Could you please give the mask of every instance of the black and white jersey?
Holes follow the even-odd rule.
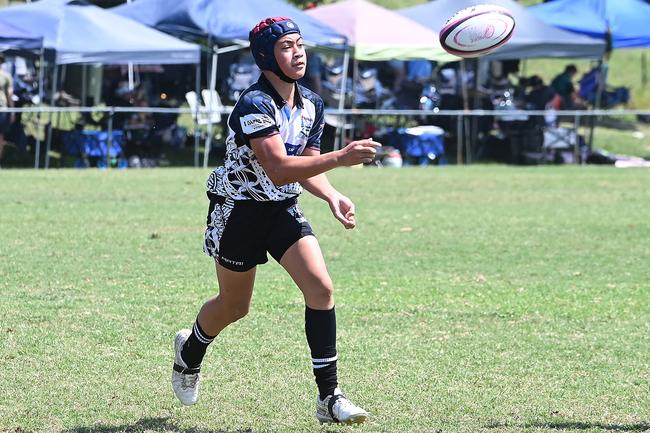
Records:
[[[228,119],[228,133],[226,154],[224,165],[217,168],[210,176],[207,183],[208,191],[237,200],[278,201],[298,196],[303,189],[298,182],[280,186],[275,186],[255,156],[250,144],[250,139],[279,134],[284,142],[287,154],[291,156],[301,155],[305,148],[319,149],[324,123],[324,105],[320,96],[297,84],[292,110],[284,101],[263,74],[257,82],[251,86],[241,95]]]

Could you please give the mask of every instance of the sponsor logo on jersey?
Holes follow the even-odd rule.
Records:
[[[240,121],[243,133],[246,134],[251,134],[267,128],[273,126],[275,123],[273,119],[270,116],[262,114],[251,114],[241,117]]]
[[[285,148],[288,155],[297,155],[301,147],[301,145],[298,145],[289,143],[285,143]]]

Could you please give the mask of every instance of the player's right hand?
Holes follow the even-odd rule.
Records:
[[[353,141],[339,151],[339,165],[344,166],[351,166],[366,163],[370,163],[373,161],[377,151],[377,148],[381,147],[381,143],[376,142],[372,139],[361,140]]]

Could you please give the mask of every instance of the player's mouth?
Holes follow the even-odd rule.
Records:
[[[297,63],[293,63],[292,66],[293,67],[297,69],[301,69],[304,68],[305,64],[305,62],[295,62]]]

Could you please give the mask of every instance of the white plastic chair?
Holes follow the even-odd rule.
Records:
[[[217,91],[208,89],[203,89],[201,92],[202,97],[206,110],[206,111],[213,110],[221,110],[222,106],[221,100]],[[221,119],[221,113],[217,112],[212,114],[212,123],[220,123]]]
[[[202,105],[199,100],[195,91],[186,92],[185,98],[192,112],[192,116],[195,117],[198,109],[198,119],[195,119],[199,125],[206,125],[210,123],[210,120],[212,124],[218,124],[221,120],[221,113],[217,112],[212,112],[211,120],[208,115],[209,109],[209,104]],[[221,108],[220,100],[217,93],[216,99],[219,103],[215,101],[212,106],[213,110]],[[204,92],[210,93],[209,90],[204,90]]]

